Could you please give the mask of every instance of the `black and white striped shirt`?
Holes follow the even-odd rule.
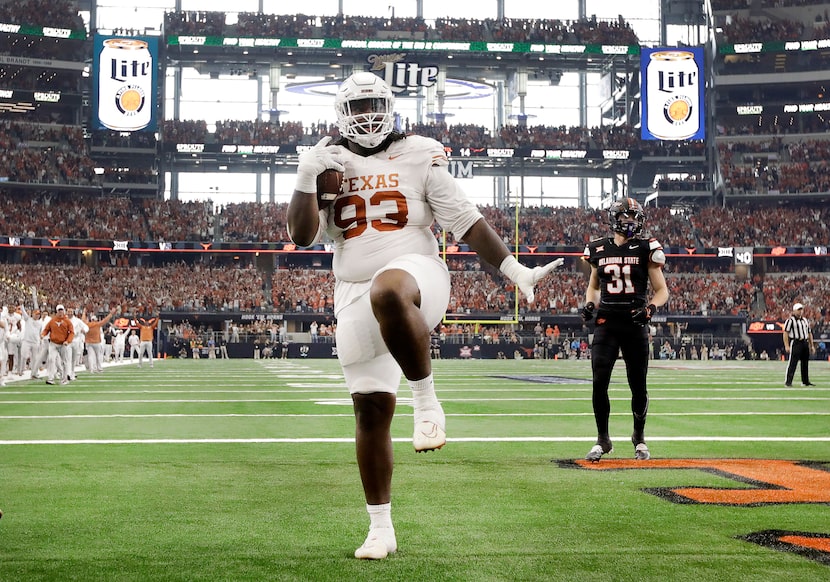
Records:
[[[808,320],[803,317],[798,318],[794,317],[789,317],[784,324],[784,330],[792,340],[808,340],[810,336],[810,325]]]

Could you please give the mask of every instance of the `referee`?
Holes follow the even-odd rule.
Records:
[[[808,365],[810,354],[815,351],[812,334],[809,321],[803,317],[804,304],[800,303],[794,303],[792,316],[788,318],[784,324],[783,339],[785,352],[789,354],[789,359],[786,373],[785,386],[791,387],[797,364],[801,363],[801,377],[803,386],[815,386],[809,381]]]

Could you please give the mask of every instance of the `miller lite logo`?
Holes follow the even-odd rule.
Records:
[[[152,105],[154,90],[154,71],[156,66],[154,56],[149,49],[149,42],[132,38],[109,38],[104,40],[98,57],[98,121],[106,128],[119,131],[136,131],[147,127],[152,119]]]
[[[438,66],[422,66],[417,63],[403,61],[405,54],[395,54],[391,55],[369,55],[368,60],[371,65],[370,70],[375,71],[383,71],[383,78],[395,94],[409,90],[413,90],[419,87],[430,87],[436,83],[439,70]]]

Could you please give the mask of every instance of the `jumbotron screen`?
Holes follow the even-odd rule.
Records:
[[[642,139],[679,141],[686,140],[701,140],[705,139],[704,60],[703,47],[692,48],[643,48],[641,52],[641,91],[642,95],[641,134]]]
[[[158,37],[120,37],[96,35],[94,39],[93,78],[93,128],[127,132],[138,131],[157,131],[158,64],[159,60]]]

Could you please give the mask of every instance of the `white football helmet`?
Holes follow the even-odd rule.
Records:
[[[388,84],[380,77],[370,72],[359,72],[350,76],[340,85],[335,98],[335,108],[337,116],[337,123],[341,136],[365,148],[370,149],[377,147],[387,138],[394,128],[394,95]]]

